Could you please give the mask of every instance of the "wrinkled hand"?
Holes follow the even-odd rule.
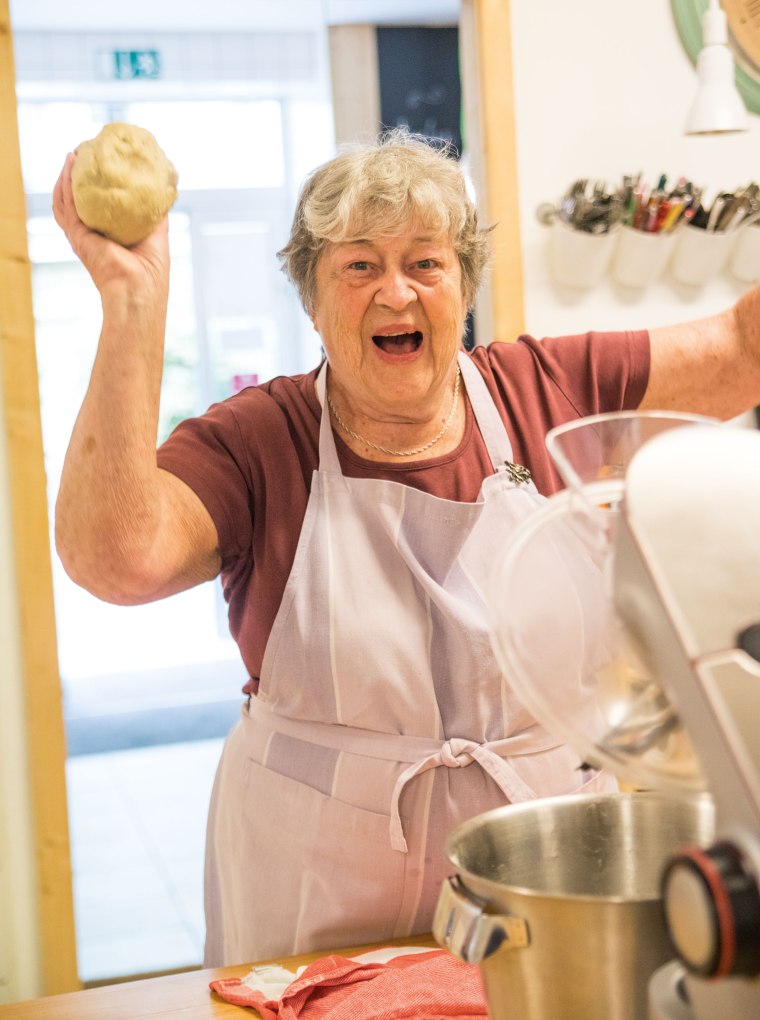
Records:
[[[53,211],[56,221],[64,232],[74,252],[88,271],[102,297],[106,298],[112,290],[121,293],[126,289],[131,293],[165,300],[168,289],[169,268],[168,217],[143,241],[129,248],[123,246],[88,228],[77,215],[73,195],[71,172],[76,156],[69,153],[53,192]]]

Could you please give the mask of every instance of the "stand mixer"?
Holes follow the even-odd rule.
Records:
[[[689,735],[716,806],[716,842],[706,849],[686,848],[672,859],[663,876],[663,895],[667,924],[679,961],[654,977],[650,990],[652,1020],[722,1020],[734,1017],[760,1017],[760,611],[760,432],[727,428],[673,430],[644,445],[628,466],[621,516],[614,543],[614,604],[628,636],[661,684]]]
[[[494,647],[510,683],[541,723],[574,746],[590,764],[611,769],[622,781],[636,787],[664,789],[685,798],[712,794],[716,815],[716,840],[708,847],[682,847],[667,864],[661,881],[664,910],[675,959],[655,972],[649,984],[650,1020],[741,1020],[760,1017],[760,433],[686,415],[623,412],[592,417],[551,431],[546,441],[568,489],[554,497],[527,523],[496,567],[489,600]],[[509,595],[527,589],[529,594],[518,602]]]

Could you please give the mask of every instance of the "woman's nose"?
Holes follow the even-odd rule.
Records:
[[[396,310],[405,308],[408,304],[416,300],[416,292],[405,274],[401,270],[387,269],[380,279],[378,288],[375,295],[375,302]]]

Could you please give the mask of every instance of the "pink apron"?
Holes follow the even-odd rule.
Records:
[[[392,481],[343,477],[328,414],[321,415],[319,458],[293,566],[266,649],[258,697],[252,698],[226,741],[212,796],[206,851],[206,966],[226,965],[384,940],[428,931],[441,884],[452,868],[443,855],[444,839],[457,824],[488,809],[541,796],[615,788],[605,774],[579,771],[579,756],[539,727],[505,684],[491,648],[481,593],[495,550],[544,500],[530,483],[514,482],[504,466],[512,457],[508,435],[477,368],[465,354],[459,354],[464,384],[494,467],[474,504],[448,501]],[[327,370],[324,366],[316,385],[323,406]]]

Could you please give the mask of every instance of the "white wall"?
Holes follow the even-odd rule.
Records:
[[[512,0],[514,82],[517,108],[517,139],[526,299],[526,331],[537,336],[581,332],[592,329],[646,327],[693,319],[728,306],[746,287],[726,272],[700,289],[677,284],[668,273],[644,291],[621,288],[608,277],[588,292],[558,288],[553,282],[547,261],[548,229],[539,224],[534,213],[541,202],[556,202],[575,178],[602,178],[618,184],[624,174],[642,171],[651,185],[665,172],[672,182],[682,174],[705,187],[708,197],[723,189],[731,190],[760,178],[760,116],[750,115],[751,130],[742,135],[686,137],[681,132],[696,83],[693,66],[681,43],[667,0],[640,0],[635,6],[614,0]]]

